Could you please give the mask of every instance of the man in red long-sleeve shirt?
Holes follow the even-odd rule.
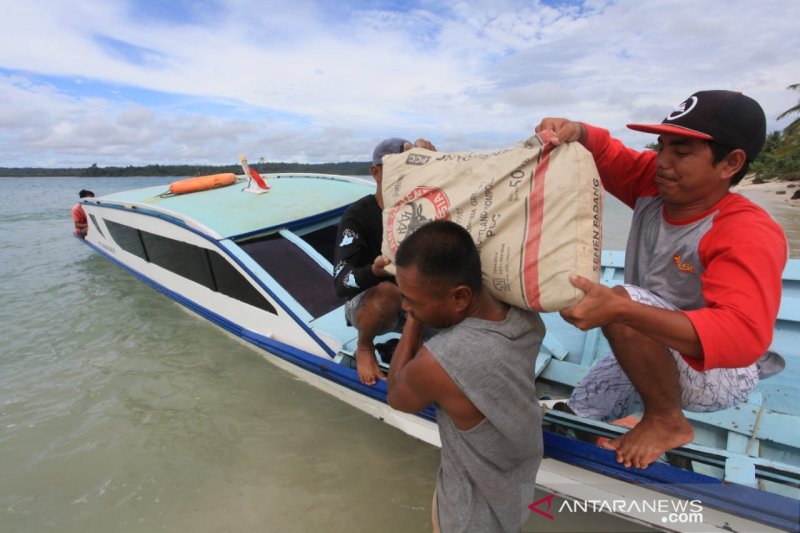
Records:
[[[758,382],[757,361],[765,359],[781,299],[781,277],[788,253],[783,230],[763,209],[728,189],[740,181],[764,144],[767,122],[758,102],[739,93],[728,91],[703,91],[693,94],[657,125],[628,125],[634,130],[658,134],[659,152],[630,150],[602,129],[564,119],[544,119],[535,129],[555,131],[554,143],[578,141],[592,152],[605,188],[635,210],[626,252],[625,285],[609,288],[576,276],[572,282],[587,294],[578,304],[561,312],[564,318],[583,330],[601,325],[614,353],[599,361],[574,391],[567,406],[578,415],[607,420],[625,416],[640,399],[644,405],[643,418],[632,430],[610,442],[622,464],[644,468],[667,450],[693,441],[693,428],[680,410],[708,411],[724,409],[745,401]]]
[[[87,217],[80,203],[73,205],[71,212],[75,230],[75,235],[82,238],[86,237],[88,229],[88,222]],[[79,198],[94,198],[94,192],[84,189],[79,192]]]

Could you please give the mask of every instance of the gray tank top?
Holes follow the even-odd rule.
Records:
[[[541,408],[535,396],[535,362],[545,330],[539,314],[511,307],[505,320],[499,322],[470,318],[440,333],[424,344],[461,390],[486,418],[470,430],[458,430],[444,410],[437,406],[437,417],[442,444],[441,461],[437,482],[437,507],[441,529],[445,532],[471,532],[518,531],[527,513],[527,504],[532,503],[535,478],[542,456]]]

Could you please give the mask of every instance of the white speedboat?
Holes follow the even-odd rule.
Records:
[[[359,178],[317,174],[268,174],[269,191],[253,186],[251,178],[233,178],[228,185],[177,195],[160,186],[83,199],[89,227],[85,243],[130,273],[231,334],[259,348],[268,359],[307,382],[413,436],[435,446],[440,446],[433,408],[412,416],[387,406],[385,381],[371,387],[360,384],[354,365],[356,331],[345,323],[342,300],[333,291],[332,260],[339,218],[350,203],[374,191],[375,183]],[[643,470],[628,469],[615,462],[613,452],[575,437],[576,431],[614,437],[625,429],[547,409],[555,398],[564,397],[608,347],[598,329],[585,334],[562,321],[557,314],[543,315],[549,330],[535,366],[545,414],[545,455],[536,484],[548,493],[567,498],[557,510],[550,500],[531,503],[531,521],[556,519],[559,512],[602,511],[668,531],[738,531],[797,530],[800,523],[800,419],[800,261],[793,260],[786,269],[783,301],[772,347],[786,359],[785,371],[762,382],[747,404],[718,413],[688,414],[695,427],[696,442],[670,453],[668,458]],[[621,282],[623,255],[604,252],[603,282],[613,284]],[[390,346],[394,333],[377,340]]]

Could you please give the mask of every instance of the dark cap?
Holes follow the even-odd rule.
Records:
[[[753,161],[763,147],[766,136],[766,119],[763,109],[755,100],[738,92],[722,90],[698,91],[684,101],[658,125],[628,124],[628,128],[638,131],[659,134],[670,134],[714,141],[719,144],[731,149],[743,148],[749,161]]]
[[[379,165],[382,163],[382,159],[384,155],[403,153],[403,148],[405,143],[411,144],[407,140],[400,138],[390,138],[382,141],[375,147],[373,154],[372,165]]]
[[[94,197],[94,193],[90,190],[82,189],[79,193],[79,198],[90,197]]]

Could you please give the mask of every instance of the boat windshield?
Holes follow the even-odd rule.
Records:
[[[294,243],[280,235],[274,234],[254,241],[236,243],[249,255],[287,291],[313,318],[317,318],[344,304],[346,299],[336,296],[332,274]],[[335,236],[335,226],[334,232],[319,230],[301,237],[324,257],[328,258],[332,255]],[[325,245],[326,240],[329,245]]]
[[[319,229],[302,234],[300,232],[296,232],[301,238],[311,246],[332,265],[334,261],[334,252],[337,234],[338,224],[330,224]]]

